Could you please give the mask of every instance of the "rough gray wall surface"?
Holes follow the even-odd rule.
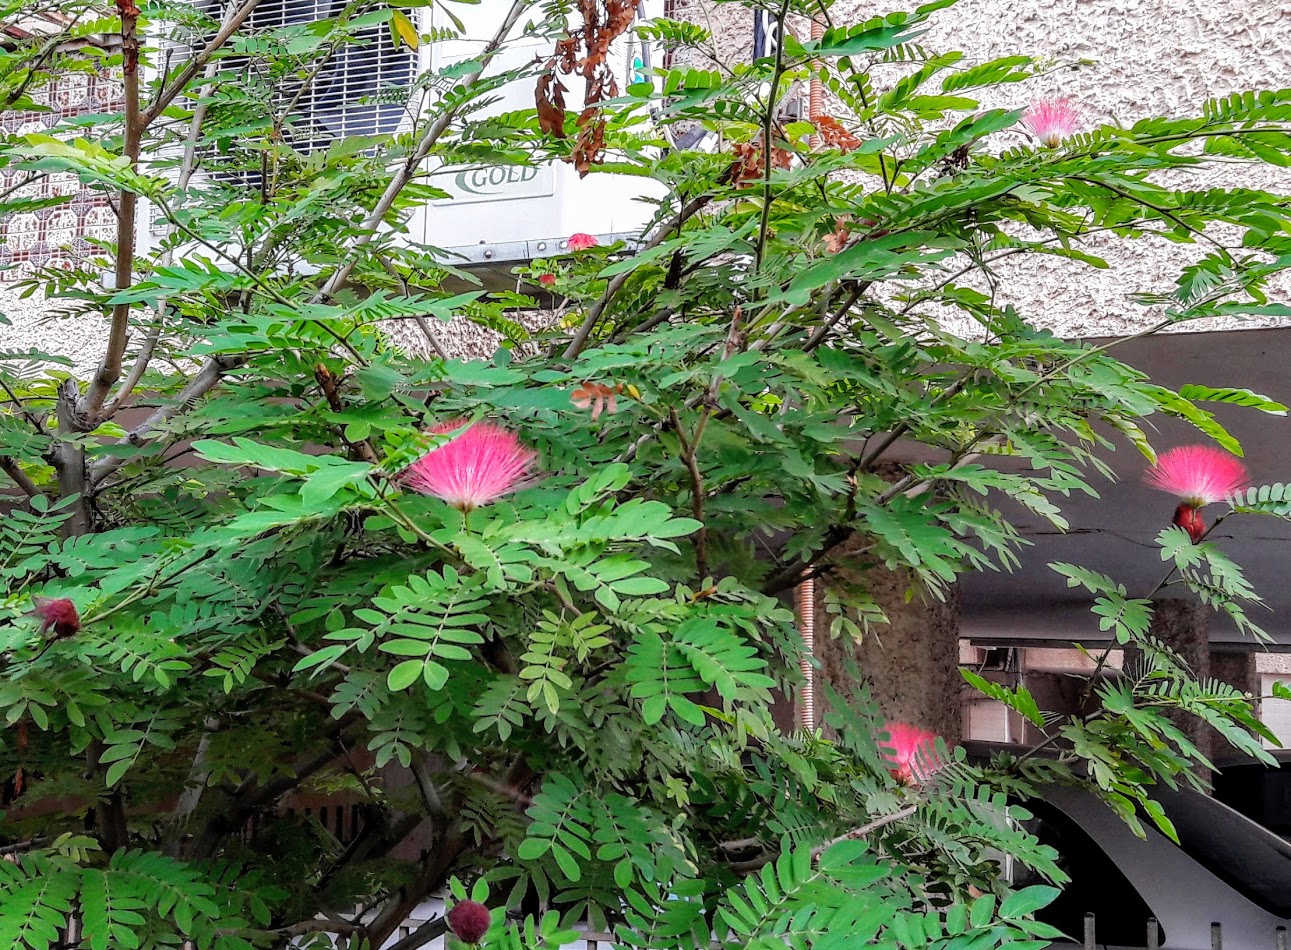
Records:
[[[857,673],[887,720],[909,723],[936,733],[952,746],[963,739],[963,695],[966,687],[958,669],[959,615],[958,587],[951,587],[940,600],[929,592],[907,571],[889,571],[879,566],[861,575],[846,575],[845,580],[863,587],[888,616],[888,622],[857,642],[845,636],[834,638],[826,633],[830,621],[824,607],[824,585],[817,584],[817,635],[815,654],[820,665],[818,679],[846,698],[854,695],[858,690]],[[829,705],[824,690],[820,690],[818,701],[822,722]]]
[[[1285,4],[1263,4],[1234,0],[965,0],[937,14],[918,42],[932,52],[964,51],[963,66],[1020,53],[1068,64],[1094,59],[1095,65],[1060,69],[982,99],[984,107],[1019,108],[1038,98],[1067,97],[1082,105],[1092,124],[1109,122],[1127,125],[1151,115],[1199,115],[1204,100],[1250,89],[1281,89],[1291,81],[1291,16]],[[1160,320],[1161,311],[1133,303],[1134,293],[1168,292],[1181,269],[1211,248],[1204,244],[1179,244],[1151,237],[1126,244],[1119,239],[1095,238],[1087,249],[1099,255],[1115,254],[1117,263],[1105,271],[1057,258],[1015,257],[997,264],[997,302],[1014,304],[1029,318],[1063,335],[1110,336],[1137,331]],[[745,8],[705,0],[687,0],[681,13],[713,31],[717,56],[726,62],[749,58],[753,17]],[[1170,184],[1191,188],[1247,186],[1291,193],[1291,170],[1232,163],[1211,166]],[[830,10],[834,24],[856,23],[894,9],[915,7],[892,0],[841,0]],[[1179,329],[1199,331],[1278,325],[1278,321],[1228,318],[1188,323]],[[1270,299],[1291,300],[1291,281],[1284,280],[1269,288]],[[999,149],[1025,143],[1022,133],[997,135]],[[842,106],[827,99],[826,112],[845,118]],[[1231,242],[1233,233],[1215,230],[1215,239]],[[793,23],[796,34],[806,36],[807,23]]]
[[[1094,67],[1060,70],[1022,86],[1011,87],[1002,99],[986,105],[1020,106],[1033,97],[1063,95],[1080,101],[1095,119],[1127,123],[1151,114],[1183,114],[1197,111],[1203,99],[1249,88],[1281,88],[1291,76],[1291,21],[1285,4],[1222,0],[965,0],[940,14],[920,42],[931,49],[961,49],[972,62],[1014,53],[1048,56],[1062,62],[1096,59]],[[1076,335],[1113,335],[1139,329],[1156,321],[1159,314],[1131,302],[1132,293],[1168,290],[1180,267],[1204,253],[1203,247],[1147,239],[1137,243],[1112,270],[1102,271],[1055,259],[1014,258],[998,265],[1002,302],[1014,302],[1024,313],[1058,332]],[[14,326],[0,326],[0,350],[40,345],[65,353],[83,365],[94,358],[102,336],[98,320],[44,322],[49,309],[38,297],[19,302],[0,285],[0,308],[14,320]],[[713,29],[718,55],[727,62],[748,58],[752,17],[744,7],[701,0],[679,0],[675,15],[687,16]],[[1214,187],[1242,183],[1291,191],[1291,171],[1228,164],[1193,175],[1193,186]],[[443,345],[455,352],[485,357],[496,342],[489,332],[461,324],[441,327]],[[835,22],[859,21],[897,4],[843,0],[832,10]],[[1191,330],[1267,325],[1230,319],[1186,326]],[[1275,300],[1288,298],[1286,282],[1272,289]],[[1090,249],[1108,252],[1111,241],[1099,240]],[[416,335],[405,332],[398,337],[416,343]]]

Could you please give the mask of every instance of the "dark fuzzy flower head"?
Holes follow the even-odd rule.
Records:
[[[80,618],[74,603],[69,598],[48,599],[40,598],[35,601],[35,607],[32,614],[42,619],[39,630],[42,634],[52,629],[58,639],[73,637],[80,629]]]
[[[453,934],[459,939],[468,944],[478,944],[487,932],[491,924],[490,911],[484,904],[471,900],[457,902],[447,915],[448,925]]]

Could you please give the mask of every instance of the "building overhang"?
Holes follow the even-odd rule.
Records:
[[[1055,645],[1075,642],[1087,645],[1107,642],[1108,632],[1100,630],[1087,592],[1067,588],[1065,579],[1047,568],[1050,562],[1068,562],[1106,574],[1125,586],[1130,597],[1146,596],[1167,572],[1154,538],[1170,521],[1176,503],[1168,496],[1143,486],[1140,479],[1148,461],[1123,440],[1116,451],[1100,453],[1119,480],[1093,482],[1098,498],[1077,495],[1059,500],[1071,527],[1064,533],[1005,499],[995,499],[1031,544],[1021,552],[1022,566],[1012,572],[973,572],[962,577],[962,633],[978,645]],[[1189,383],[1250,389],[1291,406],[1291,328],[1164,334],[1124,342],[1111,354],[1148,375],[1155,382],[1175,389]],[[1242,568],[1265,604],[1248,606],[1249,617],[1273,637],[1275,652],[1291,651],[1291,522],[1246,514],[1226,521],[1212,537]],[[1254,486],[1291,480],[1291,418],[1238,407],[1208,404],[1206,408],[1242,443]],[[1207,438],[1185,423],[1165,416],[1145,419],[1145,428],[1158,451],[1177,445],[1209,442]],[[1227,649],[1262,649],[1218,615],[1211,628],[1212,643]],[[1169,596],[1180,589],[1167,588],[1160,596]]]

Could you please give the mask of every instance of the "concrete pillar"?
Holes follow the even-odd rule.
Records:
[[[1210,676],[1234,687],[1246,694],[1253,707],[1255,715],[1259,717],[1261,710],[1261,679],[1256,668],[1256,655],[1253,651],[1231,652],[1210,651]],[[1226,754],[1235,751],[1217,731],[1211,730],[1211,755],[1217,758],[1221,765]]]
[[[945,592],[945,601],[936,599],[908,570],[890,571],[879,567],[844,578],[849,583],[862,584],[888,616],[889,625],[877,627],[859,643],[846,638],[831,638],[821,596],[828,579],[818,582],[816,654],[820,663],[819,680],[845,696],[867,689],[887,719],[906,722],[936,733],[952,746],[962,739],[964,681],[959,673],[959,601],[957,585]],[[824,689],[818,689],[817,702],[822,718],[829,705]]]
[[[1195,678],[1203,680],[1211,675],[1208,632],[1212,609],[1196,601],[1171,598],[1153,601],[1153,615],[1149,634],[1174,650]],[[1210,756],[1213,735],[1211,728],[1195,716],[1172,711],[1171,718],[1205,756]],[[1140,658],[1139,650],[1126,649],[1126,670],[1132,673]]]
[[[1256,669],[1256,655],[1253,651],[1223,652],[1212,650],[1210,654],[1210,675],[1250,695],[1257,707],[1260,694],[1260,678]]]

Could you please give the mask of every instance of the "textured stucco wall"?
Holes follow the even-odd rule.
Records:
[[[1195,112],[1203,99],[1249,88],[1281,88],[1291,76],[1291,18],[1285,4],[1222,0],[965,0],[939,13],[921,42],[930,49],[961,49],[972,62],[1017,52],[1045,56],[1060,62],[1096,59],[1096,66],[1060,70],[1025,85],[1015,86],[987,105],[1017,106],[1036,96],[1064,95],[1080,101],[1095,118],[1129,123],[1146,115]],[[1143,241],[1129,253],[1126,266],[1103,272],[1060,260],[1013,259],[999,264],[1001,297],[1058,332],[1080,335],[1110,335],[1138,329],[1156,320],[1156,312],[1134,305],[1129,298],[1135,292],[1168,290],[1180,266],[1204,253],[1200,246]],[[5,286],[16,274],[0,275],[0,309],[15,321],[12,327],[0,326],[0,349],[36,345],[56,348],[83,363],[93,356],[101,331],[97,320],[48,322],[49,306],[37,297],[21,302]],[[720,56],[728,62],[749,56],[752,16],[746,8],[703,0],[674,0],[673,15],[689,17],[713,29]],[[1291,170],[1259,169],[1229,163],[1193,175],[1194,186],[1211,187],[1241,183],[1291,191]],[[454,351],[486,356],[496,344],[491,334],[474,326],[439,326],[443,345]],[[834,22],[859,21],[897,5],[866,0],[843,0],[833,9]],[[1187,325],[1192,330],[1268,325],[1230,320]],[[0,243],[0,258],[15,247],[12,225]],[[51,231],[43,243],[57,254],[64,233]],[[1275,300],[1291,297],[1285,281],[1271,290]],[[417,346],[415,331],[398,336]],[[1094,243],[1093,251],[1108,251],[1108,241]]]
[[[963,66],[1015,53],[1043,57],[1061,64],[1095,59],[1095,65],[1060,69],[982,100],[984,106],[1017,108],[1036,98],[1066,96],[1080,103],[1094,122],[1129,124],[1148,116],[1198,114],[1203,100],[1249,89],[1281,89],[1291,82],[1291,9],[1282,3],[1261,4],[1238,0],[964,0],[938,14],[918,41],[930,51],[964,51]],[[1145,238],[1117,256],[1124,264],[1104,271],[1054,258],[1016,257],[997,264],[999,303],[1012,303],[1037,322],[1065,335],[1100,336],[1133,332],[1158,321],[1160,313],[1131,302],[1132,293],[1168,292],[1182,266],[1204,255],[1206,247]],[[713,30],[718,56],[726,62],[749,58],[753,17],[745,8],[702,0],[684,0],[679,13]],[[1192,174],[1182,188],[1249,186],[1291,192],[1291,170],[1229,163]],[[894,10],[914,8],[893,0],[841,0],[830,11],[834,24],[857,22]],[[1182,329],[1197,331],[1276,325],[1276,321],[1229,319],[1186,324]],[[1291,281],[1284,280],[1270,288],[1271,299],[1291,300]],[[1092,241],[1090,251],[1109,254],[1118,239]],[[1022,135],[1001,134],[1000,147],[1023,144]],[[842,106],[827,101],[826,111],[842,116]],[[799,35],[807,34],[806,23],[791,24]]]

